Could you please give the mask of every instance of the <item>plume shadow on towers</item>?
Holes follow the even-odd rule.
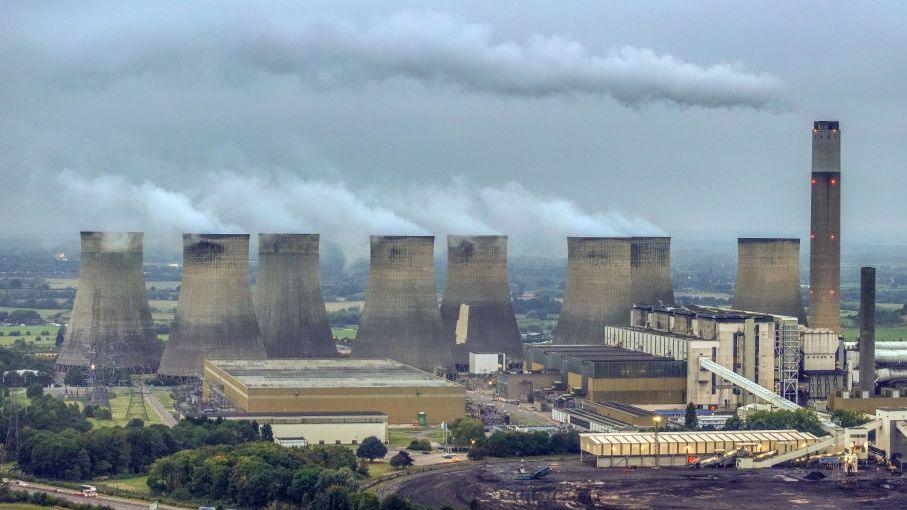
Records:
[[[115,369],[136,372],[154,371],[158,367],[163,347],[156,335],[149,305],[143,270],[143,234],[136,232],[81,232],[81,255],[79,281],[70,322],[56,362],[57,368],[63,372],[73,367]]]
[[[354,357],[378,359],[389,358],[428,371],[453,369],[453,360],[449,344],[444,341],[443,328],[437,300],[433,262],[434,236],[370,236],[370,270],[363,310],[352,353]]]
[[[249,283],[249,234],[183,234],[183,252],[184,268],[175,317],[158,372],[162,376],[178,378],[196,378],[200,376],[205,358],[215,353],[218,359],[266,358],[266,354],[255,315]]]
[[[255,307],[263,343],[269,358],[314,358],[337,357],[337,351],[327,319],[327,315],[321,287],[319,263],[319,234],[259,234],[259,269],[255,297]]]
[[[522,342],[510,296],[507,274],[507,236],[462,236],[452,235],[447,237],[448,249],[448,262],[446,282],[440,310],[446,339],[453,351],[455,362],[461,366],[467,364],[469,352],[486,353],[505,353],[509,360],[516,361],[522,359]]]

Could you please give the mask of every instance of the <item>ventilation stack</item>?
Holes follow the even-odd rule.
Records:
[[[158,372],[160,375],[179,378],[200,377],[205,357],[215,356],[219,359],[254,359],[266,357],[254,311],[248,276],[249,234],[183,234],[183,274],[175,318]]]
[[[838,121],[815,121],[812,133],[811,213],[810,254],[809,327],[814,328],[822,328],[840,332],[840,238],[841,176],[840,154],[841,146],[839,125]]]
[[[806,322],[800,289],[799,254],[800,239],[754,238],[738,238],[738,270],[733,307],[740,310],[796,317],[802,323]]]
[[[261,338],[269,358],[316,358],[337,357],[337,351],[327,319],[320,281],[319,256],[319,234],[259,234],[259,271],[255,296],[256,314],[261,332]]]
[[[604,325],[624,326],[629,324],[629,317],[633,302],[631,276],[631,238],[587,237],[568,237],[568,263],[565,296],[560,316],[554,332],[554,344],[604,344]]]
[[[454,367],[449,344],[444,342],[442,322],[438,306],[433,263],[434,236],[371,236],[370,275],[361,319],[353,349],[353,356],[359,358],[392,359],[432,373],[437,369],[450,370]]]
[[[150,373],[156,371],[161,356],[162,346],[156,335],[150,311],[143,270],[143,234],[135,232],[81,232],[81,260],[79,281],[70,322],[55,365],[61,372],[73,367],[88,367],[93,364],[102,364],[107,368],[116,368],[141,373]]]
[[[454,236],[447,237],[448,247],[448,264],[447,279],[440,309],[446,337],[453,350],[455,362],[460,365],[468,364],[468,352],[485,353],[505,353],[507,360],[517,361],[522,359],[522,343],[510,297],[507,275],[507,236]]]
[[[670,237],[632,237],[631,242],[631,279],[634,303],[654,305],[674,305],[674,298],[670,268]]]
[[[864,391],[868,391],[871,396],[875,394],[875,334],[876,308],[875,304],[876,298],[876,272],[874,267],[861,267],[860,321],[859,366],[860,388]]]

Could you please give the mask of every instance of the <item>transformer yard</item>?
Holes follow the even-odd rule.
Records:
[[[730,469],[702,469],[668,468],[659,470],[623,468],[599,469],[578,459],[551,461],[508,461],[465,466],[416,474],[392,480],[376,487],[379,496],[395,493],[434,508],[449,504],[456,508],[468,507],[473,500],[478,501],[480,509],[507,510],[646,508],[677,509],[778,509],[787,508],[810,509],[890,509],[907,507],[907,484],[883,470],[868,469],[849,479],[840,471],[819,471],[795,468],[742,471]],[[551,466],[551,472],[539,480],[515,480],[515,474],[521,469],[531,472]]]

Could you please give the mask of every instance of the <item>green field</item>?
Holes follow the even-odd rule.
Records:
[[[406,428],[388,428],[388,441],[389,445],[399,447],[406,447],[415,439],[425,438],[437,442],[443,442],[444,431],[439,428],[434,428],[408,427]]]
[[[40,316],[46,320],[51,321],[51,317],[61,314],[64,318],[68,316],[71,310],[69,309],[34,309]],[[15,310],[28,310],[32,308],[14,307],[0,307],[0,311],[11,312]]]
[[[907,326],[899,326],[895,327],[887,326],[876,326],[876,335],[875,337],[877,341],[895,341],[902,340],[907,341]],[[856,341],[859,336],[859,328],[843,328],[842,333],[847,341]]]
[[[147,474],[133,477],[102,480],[96,482],[102,492],[114,492],[118,490],[126,491],[141,496],[146,496],[150,495],[150,490],[146,484],[147,478]],[[114,489],[114,491],[107,491],[108,488]]]
[[[336,338],[341,339],[354,339],[358,330],[358,326],[352,326],[350,327],[338,327],[332,328],[332,333]]]
[[[44,507],[36,505],[31,504],[19,503],[0,503],[0,510],[47,510],[48,507]]]
[[[163,406],[169,413],[174,414],[174,401],[172,396],[170,390],[154,388],[152,392],[157,398]]]
[[[93,418],[86,418],[95,427],[125,426],[128,421],[125,416],[128,407],[129,399],[129,395],[118,395],[110,400],[111,409],[113,417],[113,420],[100,420]],[[146,424],[161,423],[159,416],[153,410],[150,405],[146,401],[145,408],[149,417],[143,419]],[[79,403],[80,408],[83,407],[83,403]]]

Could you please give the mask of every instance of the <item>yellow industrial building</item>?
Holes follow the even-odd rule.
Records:
[[[392,360],[338,359],[258,359],[254,360],[205,360],[203,374],[203,399],[220,410],[258,413],[346,413],[379,412],[387,415],[389,424],[409,424],[420,421],[420,414],[428,424],[449,422],[465,414],[465,387]]]

